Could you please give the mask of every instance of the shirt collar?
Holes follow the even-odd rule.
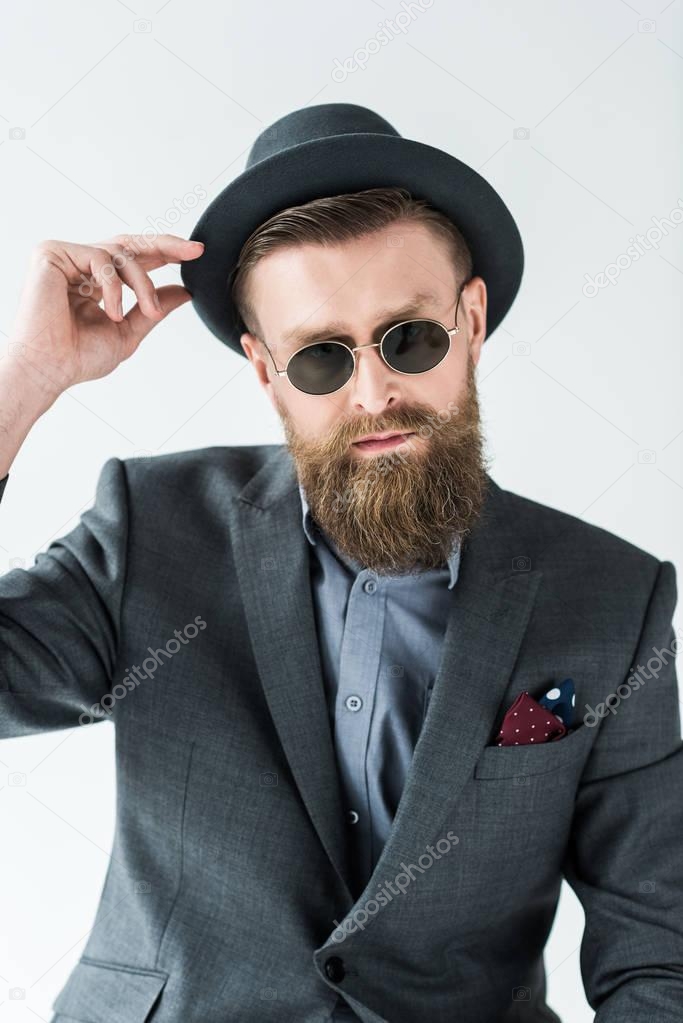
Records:
[[[302,524],[304,532],[310,544],[315,546],[317,542],[315,534],[317,529],[324,536],[320,528],[313,518],[302,486],[298,486],[302,508]],[[448,588],[452,589],[457,580],[460,560],[460,544],[457,540],[448,559],[448,564],[450,576]]]

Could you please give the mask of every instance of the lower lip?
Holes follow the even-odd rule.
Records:
[[[398,446],[406,441],[409,437],[414,435],[411,433],[397,435],[384,439],[355,442],[353,446],[360,450],[371,451],[381,451],[390,449]]]

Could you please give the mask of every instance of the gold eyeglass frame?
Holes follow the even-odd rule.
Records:
[[[271,358],[277,376],[286,376],[289,383],[298,391],[316,397],[321,397],[331,394],[336,393],[352,381],[357,369],[356,352],[361,350],[373,348],[379,348],[381,357],[389,369],[402,375],[415,376],[428,372],[441,364],[450,352],[452,336],[460,333],[461,329],[457,324],[457,317],[460,300],[466,281],[460,286],[455,312],[455,324],[454,328],[448,328],[440,321],[427,317],[418,317],[393,324],[385,331],[379,342],[372,343],[351,347],[343,341],[334,340],[324,341],[315,341],[298,349],[290,355],[284,369],[278,369],[272,354],[267,345],[263,342]],[[446,332],[449,338],[448,348],[439,362],[425,370],[411,373],[398,370],[389,364],[382,349],[383,342],[389,333],[397,328],[406,324],[416,322],[426,322],[436,324]],[[351,353],[353,360],[353,369],[348,379],[339,387],[323,394],[313,394],[303,390],[293,383],[288,374],[288,367],[292,359],[304,351],[321,343],[339,345]]]

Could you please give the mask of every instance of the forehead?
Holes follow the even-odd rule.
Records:
[[[455,297],[456,275],[450,250],[446,242],[423,224],[391,226],[356,239],[333,245],[306,244],[279,248],[258,262],[250,276],[249,286],[250,298],[266,338],[270,340],[325,327],[330,324],[345,325],[351,330],[363,327],[385,313],[404,308],[409,300],[419,295],[424,314],[433,316],[450,305]]]

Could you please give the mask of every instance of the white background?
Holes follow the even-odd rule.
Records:
[[[437,0],[342,83],[332,80],[333,61],[349,58],[403,8],[394,0],[252,2],[113,0],[97,3],[45,1],[4,6],[0,47],[0,127],[1,223],[0,356],[5,354],[30,249],[44,237],[86,242],[147,227],[197,185],[209,193],[199,208],[169,229],[188,237],[201,210],[241,169],[257,133],[293,108],[342,100],[373,107],[405,136],[448,150],[488,178],[512,210],[525,242],[526,266],[520,293],[508,316],[484,348],[478,376],[493,477],[501,486],[583,517],[680,566],[683,493],[681,382],[682,227],[621,271],[617,281],[589,299],[582,291],[587,273],[595,276],[683,200],[681,181],[681,0],[603,0],[491,2],[475,5]],[[27,568],[52,539],[69,531],[93,500],[96,479],[105,459],[225,444],[283,442],[281,427],[245,359],[229,351],[206,330],[189,303],[152,331],[135,356],[106,379],[74,387],[36,424],[13,465],[0,513],[0,572],[22,557]],[[85,945],[107,867],[114,822],[113,730],[110,723],[4,742],[0,752],[0,1021],[49,1019],[51,1003]],[[546,955],[549,1001],[569,1022],[582,1023],[594,1016],[582,993],[578,952],[584,913],[566,884]],[[179,280],[175,268],[154,274],[160,283]],[[7,777],[24,771],[26,786],[10,786]],[[11,987],[24,988],[25,1000],[8,1001]]]

